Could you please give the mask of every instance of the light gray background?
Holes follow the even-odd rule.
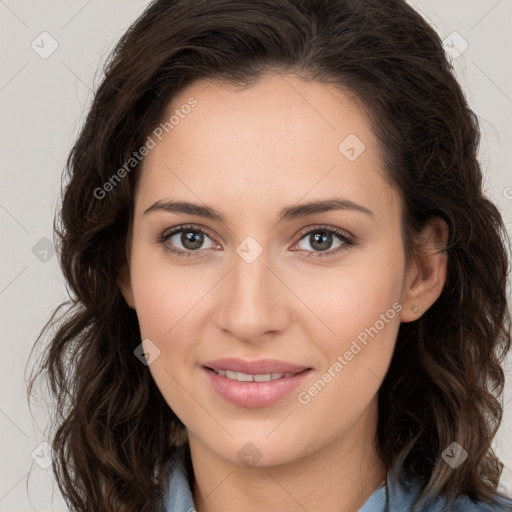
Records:
[[[44,238],[53,239],[52,226],[54,212],[58,202],[61,174],[67,154],[90,104],[92,92],[101,78],[100,64],[127,27],[145,8],[148,0],[56,0],[52,1],[0,0],[1,65],[0,70],[0,160],[1,164],[0,219],[2,242],[0,282],[0,309],[2,317],[2,336],[0,360],[0,512],[67,510],[49,468],[44,470],[35,460],[45,462],[44,451],[36,450],[43,440],[46,423],[44,409],[36,408],[32,417],[25,398],[24,368],[33,341],[52,310],[66,297],[66,291],[56,258]],[[512,226],[511,118],[512,110],[512,0],[416,0],[411,2],[429,21],[443,38],[455,37],[460,50],[466,40],[468,46],[462,55],[453,60],[459,79],[466,92],[470,105],[480,118],[483,135],[480,156],[486,175],[486,191],[502,210],[510,233]],[[509,357],[505,417],[494,445],[506,466],[500,483],[512,494],[512,417],[511,366]],[[34,40],[43,52],[40,33],[47,31],[58,43],[56,51],[45,60],[30,47]],[[50,48],[50,39],[43,44],[46,51]]]

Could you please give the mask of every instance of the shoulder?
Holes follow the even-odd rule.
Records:
[[[512,501],[508,499],[497,496],[493,502],[475,501],[471,499],[466,495],[462,495],[455,499],[450,500],[440,497],[433,498],[432,501],[422,502],[414,509],[408,509],[414,502],[416,495],[412,495],[410,501],[405,508],[399,510],[402,512],[410,512],[410,510],[417,510],[423,512],[512,512]],[[389,510],[395,510],[393,507]]]
[[[446,512],[505,512],[507,511],[512,512],[512,501],[504,498],[496,498],[494,502],[473,501],[468,496],[462,496],[455,500],[450,502],[441,499],[438,507],[433,509],[433,511]]]
[[[434,496],[422,500],[417,504],[415,509],[413,506],[419,496],[420,482],[413,478],[397,480],[388,477],[387,487],[388,485],[388,510],[395,512],[409,512],[416,510],[423,512],[512,512],[512,500],[508,499],[501,495],[497,494],[493,502],[475,501],[464,495],[458,497],[450,500],[439,496]]]
[[[512,500],[501,497],[496,497],[495,501],[491,503],[479,501],[474,501],[466,496],[462,496],[450,504],[443,500],[443,508],[439,511],[467,512],[504,512],[508,511],[512,512]]]

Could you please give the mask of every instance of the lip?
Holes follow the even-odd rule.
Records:
[[[300,385],[313,369],[304,366],[272,359],[265,359],[254,361],[246,361],[234,358],[206,362],[201,369],[205,374],[214,390],[224,399],[234,405],[246,408],[261,408],[269,406],[279,401]],[[214,369],[219,370],[228,370],[251,374],[284,373],[293,373],[293,375],[271,381],[261,382],[240,382],[215,373]]]
[[[203,363],[202,366],[217,370],[229,370],[243,373],[252,374],[283,373],[298,373],[311,367],[278,360],[276,359],[263,359],[251,361],[245,360],[238,358],[224,358]]]

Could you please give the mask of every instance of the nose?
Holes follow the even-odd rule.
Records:
[[[257,342],[266,339],[271,335],[275,336],[286,329],[290,321],[290,315],[291,293],[283,282],[283,277],[270,267],[270,262],[264,250],[254,261],[248,262],[238,255],[235,255],[233,266],[226,276],[224,286],[220,287],[221,296],[215,297],[218,301],[217,324],[218,328],[229,333],[238,340],[249,342]]]

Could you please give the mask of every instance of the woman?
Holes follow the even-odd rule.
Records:
[[[505,233],[499,210],[482,194],[482,174],[477,158],[479,128],[447,61],[440,39],[422,18],[402,0],[286,0],[278,3],[268,0],[153,1],[121,39],[111,57],[85,123],[68,159],[68,179],[58,220],[61,267],[74,295],[67,313],[48,322],[59,325],[38,371],[49,377],[60,415],[53,441],[55,474],[69,506],[76,511],[222,510],[423,511],[512,510],[512,502],[496,492],[502,465],[490,446],[502,416],[503,359],[510,347],[510,320],[506,299],[507,254],[502,237]]]

